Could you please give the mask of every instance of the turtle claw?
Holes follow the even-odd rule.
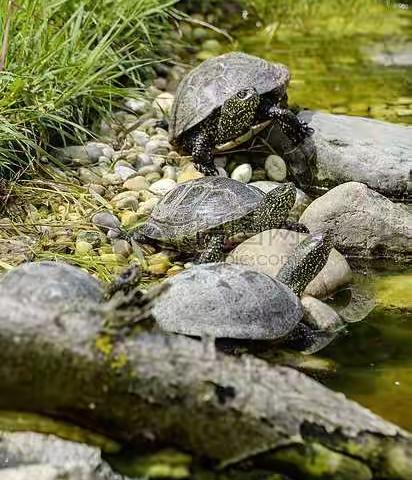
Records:
[[[294,133],[292,139],[295,146],[296,146],[302,143],[305,139],[309,137],[313,134],[315,130],[306,123],[305,121],[298,119],[298,123],[297,127],[294,131]]]

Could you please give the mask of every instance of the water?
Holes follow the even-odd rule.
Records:
[[[357,21],[349,17],[345,25],[341,23],[342,18],[332,9],[326,18],[316,19],[309,17],[310,23],[305,27],[296,28],[282,27],[271,38],[271,24],[253,28],[241,28],[231,32],[235,37],[235,45],[228,46],[228,50],[237,49],[277,62],[286,63],[292,74],[292,80],[288,91],[291,102],[307,108],[332,112],[366,116],[398,122],[412,123],[412,84],[410,72],[407,68],[382,67],[374,63],[371,58],[383,51],[397,49],[404,45],[409,45],[409,52],[412,48],[407,33],[411,25],[412,12],[408,10],[397,10],[391,9],[384,21],[391,35],[386,34],[386,30],[379,35],[379,25],[374,33],[374,25],[365,25],[365,34],[359,25],[364,19]],[[396,30],[398,35],[394,36],[392,30]]]

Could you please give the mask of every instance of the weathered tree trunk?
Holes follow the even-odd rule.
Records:
[[[412,479],[412,439],[411,435],[339,394],[333,392],[301,373],[287,367],[271,367],[262,361],[249,357],[238,359],[215,352],[214,348],[188,338],[151,333],[116,339],[101,333],[102,315],[93,305],[75,302],[76,294],[66,299],[66,304],[76,304],[65,311],[56,299],[56,291],[36,302],[33,290],[26,296],[3,281],[0,288],[0,408],[18,408],[63,416],[137,446],[173,445],[199,456],[207,457],[224,465],[254,456],[258,462],[280,466],[306,478],[391,479]],[[318,459],[324,470],[319,477],[314,470],[313,459]],[[37,289],[50,292],[46,278]]]

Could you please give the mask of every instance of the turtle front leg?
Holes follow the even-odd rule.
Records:
[[[214,176],[218,175],[218,171],[215,167],[213,149],[214,145],[213,141],[210,137],[204,130],[201,130],[193,134],[189,142],[189,148],[187,148],[191,153],[194,165],[201,172],[208,176]]]
[[[295,146],[304,141],[304,139],[312,135],[314,131],[307,123],[299,119],[292,111],[287,108],[283,108],[276,104],[270,104],[269,102],[265,102],[261,105],[259,114],[261,117],[275,120],[279,125],[283,133],[288,136]]]
[[[298,222],[293,222],[285,221],[283,225],[281,227],[286,229],[301,233],[310,233],[308,228],[303,224]]]
[[[225,237],[224,233],[220,232],[214,232],[206,235],[203,241],[205,247],[201,254],[196,263],[204,263],[219,262],[223,260],[223,250],[225,241]]]

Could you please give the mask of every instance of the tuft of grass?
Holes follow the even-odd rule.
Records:
[[[51,146],[83,141],[90,133],[88,128],[94,118],[107,115],[122,97],[142,95],[143,80],[150,74],[151,66],[161,59],[162,38],[171,25],[170,20],[171,9],[176,0],[107,0],[100,2],[84,0],[0,0],[0,37],[1,41],[0,62],[0,176],[4,175],[16,165],[27,164],[50,153]]]

